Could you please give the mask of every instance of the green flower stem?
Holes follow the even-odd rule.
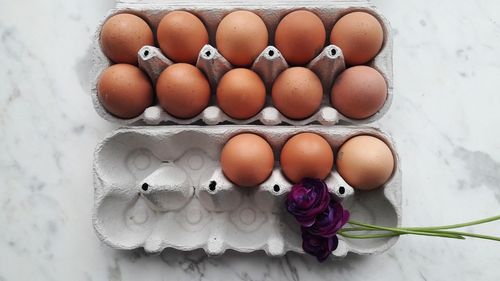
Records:
[[[483,219],[457,224],[440,226],[426,227],[402,227],[398,228],[379,226],[353,221],[352,220],[347,223],[358,226],[358,227],[343,228],[338,233],[343,236],[349,238],[361,239],[378,238],[390,237],[407,234],[444,237],[446,238],[465,239],[465,236],[496,241],[500,241],[500,237],[464,232],[443,230],[446,229],[451,229],[480,224],[500,220],[500,216],[496,216]],[[363,235],[352,235],[345,232],[354,232],[356,231],[383,231],[387,233],[382,233]]]
[[[344,232],[361,231],[371,230],[375,230],[375,229],[364,227],[349,227],[347,228],[342,228],[341,231]]]
[[[448,238],[465,239],[463,236],[485,239],[489,240],[500,241],[500,237],[472,233],[452,231],[446,231],[434,230],[429,232],[419,231],[421,233],[419,235],[436,236]],[[371,228],[346,228],[348,229],[343,229],[338,232],[338,234],[348,238],[364,239],[373,238],[382,238],[396,236],[406,234],[413,234],[411,233],[403,233],[391,231],[388,233],[375,234],[365,235],[354,235],[348,234],[345,232],[360,231],[380,231],[379,229]],[[433,234],[438,234],[436,235],[426,235],[430,233]]]
[[[441,233],[456,234],[456,235],[472,237],[477,238],[489,240],[500,241],[500,237],[493,236],[480,234],[470,233],[466,232],[452,231],[446,231],[436,230],[431,232],[436,233]]]
[[[450,229],[461,228],[463,227],[475,225],[482,224],[498,220],[500,220],[500,215],[483,219],[457,224],[440,226],[424,227],[407,227],[404,229],[421,230],[435,230]]]
[[[465,239],[465,238],[459,235],[454,234],[429,232],[423,231],[409,230],[401,228],[396,228],[380,226],[376,226],[368,224],[358,222],[350,220],[348,223],[354,225],[365,227],[377,230],[381,230],[386,231],[398,233],[399,235],[404,234],[424,235],[425,236],[434,236],[452,238],[461,239]]]
[[[382,234],[363,235],[355,235],[344,233],[343,231],[339,231],[338,234],[342,236],[347,238],[360,239],[365,239],[380,238],[391,237],[401,235],[398,233],[394,233],[394,232]]]
[[[429,232],[421,231],[409,233],[410,232],[401,232],[385,231],[386,233],[373,234],[363,235],[354,235],[343,232],[345,231],[340,230],[339,232],[336,232],[340,235],[349,238],[362,239],[377,238],[381,238],[397,236],[408,234],[416,235],[429,236],[433,236],[447,238],[458,239],[462,240],[466,238],[460,235],[449,233],[443,233]],[[378,229],[363,229],[363,231],[381,231]]]

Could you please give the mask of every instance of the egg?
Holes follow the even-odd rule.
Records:
[[[154,39],[152,30],[144,20],[136,15],[124,13],[110,17],[104,24],[100,33],[100,38],[102,50],[109,59],[115,63],[127,63],[136,65],[138,64],[137,53],[144,45],[154,45]]]
[[[326,33],[324,25],[320,18],[315,14],[309,11],[303,10],[299,10],[287,14],[278,24],[275,34],[275,44],[288,63],[292,65],[305,65],[320,53],[325,44],[326,37]]]
[[[364,64],[372,60],[377,55],[381,48],[384,40],[384,36],[383,29],[379,21],[371,14],[364,12],[352,12],[341,17],[335,24],[330,35],[330,43],[336,45],[342,50],[346,63],[350,65],[355,65]]]
[[[161,49],[167,57],[176,62],[195,64],[197,60],[199,53],[203,46],[209,42],[209,35],[203,23],[197,16],[185,11],[174,11],[165,15],[160,22],[157,29],[157,39]]]
[[[218,85],[216,93],[219,107],[229,116],[236,119],[247,119],[257,114],[264,106],[266,95],[266,89],[264,84],[260,77],[253,71],[245,68],[237,68],[229,71],[222,77]]]
[[[300,133],[288,139],[281,150],[280,159],[280,165],[284,174],[291,182],[296,183],[307,177],[311,178],[324,179],[329,175],[332,170],[334,161],[334,155],[330,145],[322,136],[314,133]]]
[[[313,114],[319,109],[323,96],[323,88],[320,80],[315,73],[308,69],[303,67],[291,67],[282,72],[275,80],[272,87],[272,100],[275,107],[285,116],[292,119],[304,119],[311,116]]]
[[[268,33],[266,25],[260,17],[254,13],[247,11],[235,11],[225,16],[219,24],[216,33],[216,45],[219,52],[232,64],[238,66],[250,66],[258,56],[268,45]]]
[[[153,88],[149,79],[138,67],[128,64],[115,64],[104,70],[98,79],[97,90],[99,100],[105,109],[112,114],[120,118],[127,119],[136,117],[144,112],[144,110],[152,104],[153,100]]]
[[[331,100],[332,106],[345,116],[354,119],[363,119],[372,116],[382,108],[387,98],[387,85],[383,76],[376,69],[366,66],[354,66],[343,71],[336,79],[332,88],[331,95]]]
[[[389,180],[393,172],[394,166],[394,157],[389,147],[381,140],[375,137],[366,135],[362,135],[353,137],[345,142],[340,148],[337,154],[336,164],[338,172],[342,177],[348,183],[355,188],[362,190],[371,190],[380,187]]]
[[[240,186],[249,187],[257,186],[266,180],[272,174],[274,163],[274,155],[271,147],[265,139],[258,135],[250,133],[242,133],[231,138],[224,146],[222,150],[220,159],[221,163],[221,167],[224,174],[230,181]]]
[[[184,119],[191,118],[199,114],[208,106],[210,98],[210,86],[208,81],[204,74],[197,68],[191,64],[181,63],[177,63],[166,68],[160,75],[157,81],[156,88],[156,92],[159,103],[164,110],[175,117]]]

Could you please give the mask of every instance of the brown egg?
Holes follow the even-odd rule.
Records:
[[[251,187],[256,186],[262,183],[271,175],[274,164],[274,157],[272,149],[268,142],[263,138],[255,134],[249,133],[244,133],[232,137],[224,146],[221,153],[221,167],[224,174],[230,181],[240,186]]]
[[[320,80],[315,73],[308,69],[303,67],[293,67],[287,69],[280,74],[275,80],[272,87],[272,99],[275,107],[285,116],[292,119],[304,119],[315,113],[320,107],[323,96],[323,88]]]
[[[347,117],[355,119],[363,119],[372,116],[382,108],[387,98],[387,85],[383,76],[376,70],[367,66],[356,66],[347,69],[340,74],[336,79],[332,88],[331,97],[331,103],[337,110]]]
[[[362,190],[370,190],[381,186],[386,183],[393,173],[394,165],[394,157],[389,147],[384,142],[377,138],[372,136],[363,135],[354,137],[345,142],[340,148],[338,152],[336,162],[337,170],[344,180],[355,188]]]
[[[322,21],[318,16],[311,12],[303,10],[288,13],[278,24],[275,35],[275,44],[289,64],[294,65],[305,65],[321,52],[325,44],[326,36],[325,28]]]
[[[312,178],[325,179],[330,173],[333,167],[334,158],[332,149],[327,141],[320,135],[313,133],[300,133],[290,138],[284,145],[281,151],[280,162],[281,168],[284,174],[291,182],[296,183],[307,177]]]
[[[103,71],[99,78],[97,87],[98,97],[104,108],[112,114],[120,118],[127,119],[135,117],[143,113],[144,110],[152,104],[153,100],[153,89],[149,78],[138,68],[129,64],[115,64]]]
[[[156,93],[160,104],[165,111],[178,118],[191,118],[199,114],[208,106],[210,97],[210,86],[208,81],[204,74],[197,68],[191,64],[181,63],[177,63],[166,68],[160,75],[157,81],[156,88]]]
[[[376,18],[370,14],[365,12],[352,12],[339,19],[335,24],[331,32],[330,39],[331,44],[337,45],[342,51],[347,64],[352,65],[365,64],[374,58],[378,53],[382,46],[384,38],[382,26]]]
[[[104,53],[109,59],[116,63],[127,63],[136,65],[138,64],[137,53],[144,45],[154,45],[154,39],[152,30],[146,22],[138,16],[131,14],[119,14],[109,18],[104,24],[100,34],[101,46]]]
[[[219,24],[216,33],[216,45],[219,52],[232,64],[238,66],[250,66],[260,53],[264,50],[268,43],[268,33],[266,25],[260,17],[254,13],[247,11],[235,11],[225,16]]]
[[[266,89],[264,84],[260,77],[254,72],[245,68],[237,68],[231,70],[225,74],[220,81],[217,88],[217,98],[218,106],[229,116],[236,119],[247,119],[257,114],[264,106],[266,95]]]
[[[165,54],[169,58],[175,62],[180,62],[194,64],[196,63],[199,53],[202,47],[209,42],[209,38],[208,33],[202,21],[197,17],[189,12],[181,11],[173,11],[164,16],[158,25],[157,34],[157,39],[161,49]]]

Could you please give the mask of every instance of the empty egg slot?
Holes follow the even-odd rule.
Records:
[[[157,214],[149,208],[142,198],[136,194],[114,191],[108,193],[101,199],[95,212],[94,228],[101,239],[105,237],[109,245],[115,247],[125,249],[132,249],[140,247],[145,240],[149,237],[154,225],[157,221]]]
[[[379,189],[368,191],[356,191],[354,195],[344,202],[344,207],[350,211],[352,220],[361,221],[365,223],[376,225],[392,227],[397,227],[401,221],[393,203],[388,199],[384,193],[384,188],[379,188]],[[351,251],[360,254],[376,253],[384,251],[390,247],[396,242],[398,238],[396,235],[392,237],[388,237],[373,239],[353,239],[342,237],[342,238],[348,245]],[[375,234],[375,232],[353,232],[352,235],[358,235]],[[347,225],[345,227],[351,227],[353,226]]]

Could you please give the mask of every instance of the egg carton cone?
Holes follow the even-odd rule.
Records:
[[[156,125],[161,124],[176,125],[198,124],[215,125],[219,123],[277,125],[282,124],[297,125],[318,124],[330,126],[337,124],[368,124],[381,118],[389,108],[392,102],[393,82],[392,59],[392,37],[389,23],[372,5],[369,1],[360,1],[356,0],[346,1],[325,0],[311,1],[304,0],[298,1],[223,1],[219,0],[202,2],[198,1],[157,1],[118,1],[116,8],[110,11],[100,24],[95,32],[92,60],[92,100],[97,113],[108,121],[125,125]],[[208,31],[210,42],[200,50],[196,66],[204,72],[211,85],[212,93],[209,106],[194,118],[180,119],[169,114],[157,104],[147,108],[141,115],[130,119],[122,119],[112,115],[102,106],[97,93],[97,85],[100,74],[113,63],[102,52],[100,41],[100,32],[105,21],[111,16],[122,13],[133,13],[147,21],[155,34],[157,26],[165,14],[177,10],[183,10],[193,13],[201,19]],[[273,81],[283,70],[287,69],[289,65],[274,44],[274,33],[279,21],[287,14],[298,9],[305,9],[313,12],[320,17],[324,24],[328,43],[331,29],[336,21],[345,14],[355,11],[365,11],[375,16],[382,25],[384,33],[384,43],[378,55],[367,65],[376,69],[383,75],[388,87],[388,94],[384,106],[375,114],[369,118],[357,120],[341,115],[330,103],[330,92],[335,79],[346,67],[341,49],[334,45],[328,45],[313,59],[306,66],[317,74],[322,82],[324,93],[320,109],[310,117],[300,120],[290,119],[283,115],[273,106],[270,94]],[[217,105],[215,92],[219,79],[233,67],[217,50],[215,44],[215,33],[218,25],[224,16],[236,10],[249,10],[260,16],[266,24],[269,32],[270,46],[264,49],[250,67],[254,71],[260,76],[267,88],[266,102],[264,108],[252,118],[241,120],[232,118],[224,113]],[[138,53],[138,65],[148,75],[154,85],[161,72],[173,62],[155,46],[144,46]]]
[[[316,125],[298,127],[294,126],[200,126],[140,126],[118,129],[102,141],[96,148],[94,159],[94,172],[95,198],[93,214],[93,222],[97,235],[103,242],[116,249],[129,249],[142,248],[149,253],[158,253],[167,247],[186,251],[203,248],[208,255],[219,255],[230,249],[240,252],[264,251],[271,256],[281,256],[290,251],[302,253],[300,227],[293,217],[286,211],[284,201],[292,185],[284,176],[279,168],[279,154],[286,140],[297,133],[308,132],[319,134],[327,140],[336,154],[340,146],[351,137],[358,135],[372,135],[384,141],[391,149],[395,159],[395,168],[390,180],[380,188],[372,191],[356,191],[334,169],[326,179],[331,194],[343,202],[343,206],[349,210],[353,219],[363,222],[396,227],[401,224],[401,175],[399,159],[392,141],[388,136],[376,129],[345,126],[328,127]],[[265,138],[272,147],[275,158],[275,165],[271,176],[261,185],[249,188],[236,186],[227,179],[221,170],[219,159],[222,148],[231,137],[244,132],[255,133]],[[397,237],[374,239],[350,239],[340,236],[339,246],[332,254],[332,258],[342,258],[349,252],[360,254],[374,254],[384,252],[397,241]]]

